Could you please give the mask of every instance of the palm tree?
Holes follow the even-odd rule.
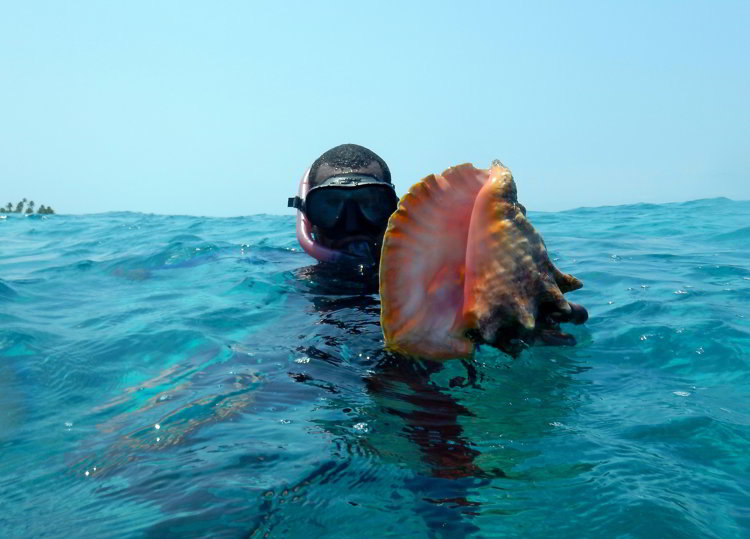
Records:
[[[22,201],[18,202],[18,204],[17,204],[14,212],[17,213],[22,213],[23,211],[24,204],[26,203],[27,199],[23,197]]]
[[[40,205],[37,211],[38,214],[44,214],[46,213],[46,209],[44,205]]]
[[[12,212],[13,207],[12,203],[8,202],[6,206],[6,210],[8,213]]]
[[[34,213],[34,209],[35,203],[33,200],[28,202],[26,213],[28,214],[32,214]]]

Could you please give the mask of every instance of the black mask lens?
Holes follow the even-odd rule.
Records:
[[[341,214],[347,199],[346,192],[340,189],[330,188],[332,189],[323,189],[310,193],[306,199],[305,204],[306,215],[312,224],[325,229],[331,228],[335,225]]]
[[[384,228],[391,214],[396,210],[397,204],[397,198],[390,187],[383,187],[373,186],[365,192],[364,188],[358,199],[359,209],[363,216],[369,221],[371,225]]]

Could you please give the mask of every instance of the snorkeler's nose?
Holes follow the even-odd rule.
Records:
[[[351,202],[347,202],[345,209],[345,223],[344,221],[345,228],[345,232],[349,232],[354,233],[359,232],[359,221],[356,208],[352,206]]]

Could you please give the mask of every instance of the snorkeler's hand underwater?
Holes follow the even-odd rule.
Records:
[[[559,270],[550,260],[543,240],[525,216],[525,209],[518,202],[515,182],[509,169],[496,160],[489,169],[478,169],[469,163],[450,168],[441,174],[427,176],[409,190],[390,219],[384,240],[380,264],[381,322],[387,347],[402,354],[434,359],[463,358],[472,356],[477,345],[487,343],[515,357],[524,349],[538,341],[550,345],[575,345],[575,337],[560,330],[560,323],[582,324],[589,318],[585,307],[566,301],[564,294],[583,287],[580,280]]]

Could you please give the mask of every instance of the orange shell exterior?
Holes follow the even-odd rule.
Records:
[[[562,293],[582,287],[582,283],[576,278],[559,271],[550,260],[543,239],[525,216],[525,212],[517,202],[516,187],[510,170],[497,163],[491,167],[488,181],[477,195],[469,229],[466,256],[466,270],[463,315],[468,326],[481,332],[484,339],[491,342],[494,334],[504,326],[521,326],[526,332],[533,332],[537,324],[536,318],[541,304],[551,304],[561,312],[570,312],[570,308]]]

